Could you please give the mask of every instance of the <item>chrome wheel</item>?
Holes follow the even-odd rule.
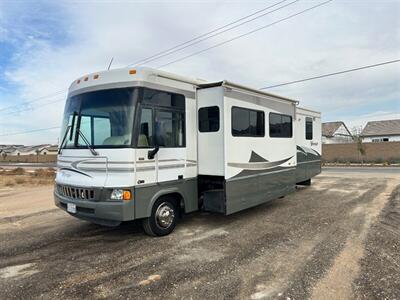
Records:
[[[175,217],[174,210],[167,202],[162,202],[159,206],[156,211],[155,215],[156,219],[156,223],[159,227],[164,229],[170,227],[173,222]]]

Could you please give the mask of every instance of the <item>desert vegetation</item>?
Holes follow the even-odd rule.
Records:
[[[40,169],[32,170],[26,170],[22,168],[17,168],[9,170],[0,168],[0,187],[5,187],[28,186],[48,185],[54,183],[55,173],[55,169],[51,168]]]

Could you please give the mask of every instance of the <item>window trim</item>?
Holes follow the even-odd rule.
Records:
[[[198,132],[203,133],[214,133],[219,132],[221,128],[220,123],[221,125],[221,115],[220,113],[221,111],[218,105],[214,105],[210,106],[200,107],[197,112],[198,118]],[[212,108],[217,108],[218,110],[218,128],[217,130],[201,131],[200,128],[200,110],[205,109],[210,109]]]
[[[231,135],[234,137],[242,137],[244,138],[249,137],[260,138],[264,138],[265,136],[265,112],[262,110],[251,109],[243,107],[237,106],[232,106],[231,109]],[[260,112],[262,113],[263,125],[263,135],[237,135],[233,133],[233,109],[236,109],[234,108],[238,109],[256,112],[256,113]]]
[[[268,121],[269,127],[269,137],[272,138],[293,138],[293,117],[290,115],[278,113],[272,112],[270,112],[269,115],[269,123]],[[270,122],[271,114],[278,115],[282,117],[283,116],[289,117],[291,122],[290,121],[291,127],[291,132],[290,136],[271,136],[271,124]]]

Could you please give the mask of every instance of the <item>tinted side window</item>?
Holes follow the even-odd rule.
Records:
[[[143,88],[143,93],[140,100],[141,106],[139,127],[138,129],[137,146],[144,148],[152,148],[156,146],[172,148],[185,146],[185,98],[183,95],[162,91],[145,88]]]
[[[206,107],[200,108],[198,112],[199,126],[199,131],[202,132],[217,132],[219,129],[220,124],[219,107],[217,106],[214,106],[210,107]]]
[[[264,112],[236,107],[235,107],[233,107],[231,116],[232,120],[232,135],[235,136],[262,137],[265,135]]]
[[[137,146],[142,148],[159,146],[162,147],[181,147],[185,146],[184,114],[185,112],[164,110],[149,108],[142,108],[141,113],[139,133],[137,142]]]
[[[150,105],[167,107],[179,109],[184,109],[185,107],[185,99],[183,95],[170,93],[162,91],[154,90],[146,88],[145,87],[143,94],[143,104]]]
[[[274,113],[270,113],[269,118],[269,125],[270,137],[279,137],[288,138],[292,137],[292,117],[287,115],[280,114]]]
[[[139,129],[138,144],[137,142],[138,147],[145,147],[154,146],[153,139],[153,124],[152,109],[150,108],[142,108],[141,113],[140,125]]]
[[[305,130],[305,136],[306,140],[312,140],[313,138],[313,123],[312,118],[308,117],[306,117]]]
[[[155,131],[155,140],[157,145],[161,147],[181,147],[185,145],[184,136],[184,112],[164,111],[156,110]]]

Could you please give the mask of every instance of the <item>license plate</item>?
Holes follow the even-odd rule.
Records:
[[[76,208],[76,204],[72,203],[67,203],[67,211],[71,213],[75,213],[77,212]]]

